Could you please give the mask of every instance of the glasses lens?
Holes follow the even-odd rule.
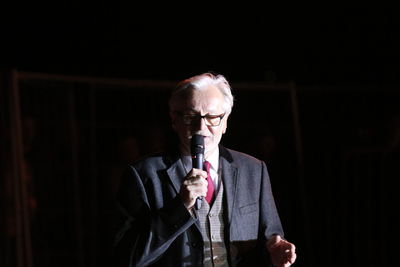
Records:
[[[198,120],[204,119],[206,125],[209,126],[219,126],[221,122],[221,121],[225,114],[219,115],[207,115],[203,116],[195,114],[180,114],[182,118],[183,123],[186,125],[194,125],[200,121]]]
[[[199,116],[186,114],[182,116],[182,121],[183,119],[184,124],[189,125],[193,125],[198,119]]]
[[[206,121],[206,125],[214,126],[218,126],[219,125],[221,121],[221,117],[219,116],[207,116],[205,117]]]

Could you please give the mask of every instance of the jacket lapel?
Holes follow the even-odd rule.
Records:
[[[237,175],[238,173],[236,164],[234,163],[231,155],[228,150],[221,146],[220,147],[220,167],[222,171],[222,178],[224,189],[226,200],[227,213],[228,223],[229,226],[231,221],[232,212],[235,206],[236,193],[237,189]]]
[[[181,159],[177,158],[171,165],[167,170],[167,173],[171,182],[172,182],[174,188],[176,192],[176,194],[179,194],[181,186],[183,180],[187,174],[185,168]],[[200,224],[199,220],[196,220],[195,224],[199,232],[200,232]]]
[[[179,193],[181,185],[186,174],[183,164],[180,158],[178,158],[180,157],[176,158],[167,170],[167,173],[170,179],[177,194]]]

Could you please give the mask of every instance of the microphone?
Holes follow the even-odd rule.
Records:
[[[203,169],[204,149],[204,137],[201,135],[196,134],[192,136],[191,143],[191,145],[192,167],[198,169]],[[198,197],[196,200],[195,205],[195,209],[198,210],[201,208],[203,197]]]

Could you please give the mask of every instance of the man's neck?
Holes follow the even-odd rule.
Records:
[[[191,152],[189,147],[183,146],[185,145],[180,144],[179,146],[180,152],[182,156],[191,156]],[[211,157],[216,153],[220,152],[219,151],[218,145],[216,148],[210,151],[205,150],[204,158],[207,159]]]

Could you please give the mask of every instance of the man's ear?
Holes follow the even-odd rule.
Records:
[[[222,134],[225,134],[227,129],[227,120],[226,120],[223,126]]]
[[[176,126],[174,122],[172,122],[171,125],[172,129],[176,132],[177,131]]]
[[[176,113],[170,111],[169,114],[170,116],[171,126],[174,131],[176,131],[176,121],[177,117]]]

